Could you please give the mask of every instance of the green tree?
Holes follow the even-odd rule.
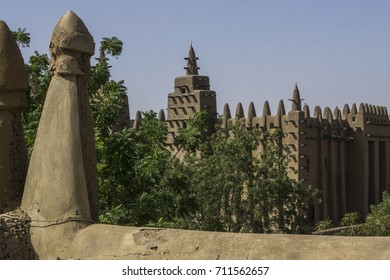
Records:
[[[21,29],[19,27],[17,31],[13,31],[12,33],[19,47],[29,47],[29,45],[31,41],[30,33],[27,32],[26,28]]]
[[[49,72],[49,66],[50,62],[48,56],[45,54],[39,54],[36,50],[30,58],[28,64],[25,65],[27,71],[29,83],[29,89],[27,93],[27,101],[28,105],[23,114],[24,126],[24,132],[29,155],[31,155],[42,111],[46,95],[52,76]]]
[[[131,225],[152,225],[173,224],[168,222],[173,222],[185,214],[191,202],[191,195],[186,191],[187,179],[180,170],[182,164],[177,160],[172,158],[165,146],[165,140],[167,132],[166,124],[157,120],[155,112],[144,112],[139,129],[128,129],[112,134],[104,148],[105,150],[101,155],[99,167],[99,175],[101,191],[101,204],[102,208],[100,221],[108,223]]]
[[[382,197],[382,202],[377,205],[371,205],[371,212],[366,218],[365,224],[363,226],[363,231],[364,235],[375,236],[390,236],[390,196],[388,192],[383,192]]]
[[[280,143],[280,133],[265,134],[261,130],[248,128],[237,121],[229,125],[228,129],[219,127],[208,142],[202,143],[198,153],[189,153],[185,158],[184,164],[190,177],[191,189],[195,195],[197,203],[197,208],[191,222],[199,229],[208,230],[243,232],[275,232],[286,233],[302,231],[305,221],[299,211],[305,210],[315,195],[315,190],[310,187],[304,187],[299,183],[289,178],[287,172],[287,167],[289,160],[289,153]]]

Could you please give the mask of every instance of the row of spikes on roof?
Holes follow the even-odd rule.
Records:
[[[343,120],[347,119],[348,115],[355,117],[359,115],[368,115],[388,118],[388,112],[386,106],[377,106],[361,103],[358,111],[355,102],[350,109],[349,104],[345,104],[342,111],[337,107],[333,110],[333,114],[329,107],[325,107],[323,114],[320,106],[315,106],[313,114],[313,118],[332,120]],[[291,111],[303,111],[304,115],[306,119],[311,117],[309,107],[306,103],[301,110],[301,100],[299,90],[297,84],[295,84],[293,95],[292,101]],[[249,105],[247,116],[248,120],[257,117],[254,103],[252,101]],[[276,116],[280,117],[287,114],[286,112],[283,100],[280,100],[278,106]],[[245,117],[242,103],[238,103],[236,108],[235,117],[240,119]],[[229,104],[224,104],[223,117],[224,122],[232,118],[230,111]],[[269,102],[265,101],[263,108],[262,117],[272,116]],[[142,119],[141,111],[137,111],[136,114],[133,127],[138,127]],[[158,116],[158,120],[162,121],[166,121],[164,110],[160,109]]]
[[[142,116],[141,111],[137,111],[135,117],[133,124],[133,128],[134,128],[138,129],[142,120]],[[160,121],[164,121],[166,120],[164,111],[162,108],[159,112],[157,119]]]
[[[360,103],[358,111],[355,102],[350,110],[349,104],[345,104],[342,111],[337,107],[333,110],[333,114],[329,107],[325,107],[323,115],[320,106],[316,106],[314,109],[313,117],[318,119],[321,115],[323,119],[329,119],[328,115],[331,114],[335,120],[337,119],[339,114],[344,120],[349,115],[355,116],[359,114],[368,114],[378,116],[388,116],[388,112],[386,106],[378,106]],[[236,109],[235,117],[240,119],[245,117],[243,107],[241,103],[238,103]],[[257,117],[255,107],[253,101],[249,105],[248,111],[247,118],[252,118]],[[264,101],[262,116],[272,116],[268,101]],[[281,116],[286,114],[285,108],[283,100],[280,100],[278,105],[277,114]],[[229,119],[232,119],[229,104],[225,104],[224,109],[223,116],[225,116]],[[303,111],[305,118],[311,117],[310,112],[309,106],[305,103],[302,110],[295,110],[298,111]]]
[[[333,114],[329,107],[325,107],[322,115],[321,107],[317,106],[314,109],[313,118],[318,118],[331,120],[333,119],[338,120],[347,119],[348,115],[354,116],[368,114],[372,116],[384,117],[388,118],[388,112],[386,106],[378,106],[360,103],[358,111],[355,102],[350,110],[349,104],[345,104],[342,111],[337,107],[334,109]],[[305,103],[302,109],[301,103],[302,101],[297,84],[295,82],[295,85],[292,99],[288,99],[292,102],[291,111],[303,111],[305,118],[311,118],[309,106]],[[248,120],[257,117],[255,107],[253,101],[249,105],[247,116]],[[243,107],[241,103],[238,103],[236,108],[235,117],[240,119],[245,117]],[[280,100],[278,106],[276,116],[281,116],[286,115],[286,112],[283,100]],[[262,117],[272,116],[269,102],[265,101],[263,108]],[[223,114],[224,122],[232,118],[230,111],[229,105],[225,103]]]

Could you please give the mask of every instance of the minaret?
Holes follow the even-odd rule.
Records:
[[[12,34],[5,22],[0,21],[0,209],[8,207],[15,207],[19,206],[23,191],[27,169],[28,160],[27,157],[27,150],[23,134],[21,115],[27,106],[26,97],[26,92],[28,88],[28,82],[23,60],[20,51]]]
[[[171,144],[173,143],[174,136],[180,128],[185,127],[187,120],[192,117],[198,112],[203,111],[207,112],[208,126],[209,131],[212,131],[217,121],[217,112],[216,95],[215,91],[210,90],[209,77],[207,76],[199,75],[198,70],[200,69],[197,65],[198,56],[196,57],[192,42],[189,49],[188,57],[184,58],[187,60],[187,67],[183,67],[186,71],[186,76],[176,77],[174,85],[174,91],[168,95],[168,104],[167,113],[168,131],[167,144]],[[170,145],[172,152],[175,148],[171,145]]]

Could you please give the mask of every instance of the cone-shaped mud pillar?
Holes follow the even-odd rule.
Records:
[[[224,105],[223,116],[222,123],[222,127],[227,128],[228,126],[229,121],[231,118],[231,114],[230,109],[228,104],[227,103]]]
[[[0,21],[0,208],[13,207],[19,206],[23,191],[27,169],[27,150],[23,135],[21,116],[21,112],[25,109],[27,104],[25,95],[28,87],[28,82],[23,60],[19,49],[11,32],[5,22]]]
[[[158,120],[161,121],[165,121],[166,120],[165,115],[165,113],[163,109],[160,109],[158,116]]]
[[[242,104],[240,101],[237,105],[236,110],[235,117],[239,119],[241,119],[245,117],[244,115],[244,111],[242,105]]]
[[[63,16],[55,27],[50,44],[51,64],[54,75],[49,86],[28,171],[22,203],[22,207],[32,219],[44,222],[64,221],[70,218],[98,220],[98,204],[96,174],[96,157],[91,115],[86,87],[87,82],[90,77],[90,56],[94,54],[94,44],[93,39],[85,25],[77,15],[70,11]]]
[[[133,124],[133,128],[135,129],[139,129],[142,119],[142,116],[140,111],[137,111],[136,113],[135,120]]]

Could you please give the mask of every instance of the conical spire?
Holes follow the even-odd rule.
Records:
[[[250,102],[248,110],[248,119],[250,119],[256,117],[256,112],[255,107],[253,102]]]
[[[138,129],[139,129],[142,119],[142,116],[140,111],[137,111],[136,113],[135,120],[133,126],[133,128]]]
[[[348,104],[345,104],[343,108],[342,114],[342,118],[345,119],[347,118],[350,113],[350,109]]]
[[[333,119],[335,120],[339,120],[340,122],[341,118],[341,112],[339,108],[337,106],[333,111]]]
[[[353,103],[351,110],[351,115],[356,115],[357,113],[357,107],[356,103]]]
[[[324,110],[323,114],[323,118],[327,120],[331,123],[333,121],[333,117],[331,109],[329,107],[325,107]]]
[[[367,104],[360,103],[359,108],[359,114],[364,114],[368,112],[368,108]]]
[[[380,106],[380,114],[383,116],[385,116],[384,106]]]
[[[366,103],[363,104],[365,113],[370,113],[369,109],[369,105]]]
[[[380,115],[381,113],[380,114],[381,110],[379,105],[376,105],[375,108],[375,114]]]
[[[285,115],[285,109],[283,100],[280,100],[278,105],[277,112],[277,116],[275,124],[276,126],[281,127],[282,125],[282,116]]]
[[[200,69],[197,65],[197,60],[200,58],[196,57],[195,52],[192,45],[192,41],[190,47],[188,55],[188,57],[184,59],[187,60],[187,67],[184,67],[185,70],[186,68],[186,75],[189,76],[194,75],[198,75],[198,70]]]
[[[28,84],[27,75],[24,66],[24,62],[19,49],[15,40],[10,30],[7,25],[4,21],[0,21],[0,90],[6,91],[13,92],[21,90],[23,91],[28,88]]]
[[[278,106],[277,113],[278,116],[282,116],[286,114],[284,103],[282,99],[279,102]]]
[[[310,118],[310,111],[309,106],[305,103],[303,107],[304,117],[307,118],[305,119]]]
[[[271,111],[270,109],[269,102],[267,101],[265,101],[263,107],[262,117],[263,116],[267,116],[271,115]]]
[[[165,115],[165,113],[163,109],[160,109],[158,116],[158,120],[161,121],[165,121],[166,120]]]
[[[301,100],[299,90],[297,84],[298,83],[295,83],[293,95],[292,99],[289,99],[293,102],[292,103],[291,111],[301,111],[301,104],[302,98]]]
[[[231,114],[230,109],[228,104],[227,103],[224,105],[223,116],[222,125],[225,129],[228,125],[229,118],[230,120],[231,118]]]
[[[244,118],[244,112],[242,104],[239,102],[237,105],[235,117],[240,119],[243,118]]]
[[[384,108],[385,107],[381,106],[379,108],[379,113],[382,117],[384,114]]]
[[[322,112],[321,107],[317,106],[315,106],[313,116],[315,118],[322,119]]]

